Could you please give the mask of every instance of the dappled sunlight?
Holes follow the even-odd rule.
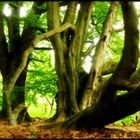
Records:
[[[84,61],[83,67],[86,72],[89,73],[91,68],[92,62],[92,58],[89,56],[87,56]]]
[[[28,106],[28,113],[32,116],[30,117],[37,118],[35,117],[50,119],[48,118],[52,118],[56,111],[56,103],[54,99],[46,96],[42,96],[41,98],[41,95],[35,95],[37,96],[36,98],[36,102],[31,104],[26,101],[27,106]],[[30,104],[29,107],[28,104],[29,104]]]
[[[140,20],[138,24],[140,12],[140,2],[135,2],[135,8],[131,2],[117,2],[119,1],[110,2],[106,1],[102,2],[97,1],[81,2],[62,2],[64,1],[56,2],[47,1],[41,2],[10,1],[0,3],[1,12],[0,15],[0,102],[0,138],[5,135],[5,138],[60,138],[121,138],[126,138],[140,136],[129,132],[134,132],[134,130],[126,131],[131,127],[137,130],[135,132],[140,132],[137,128],[140,125],[139,96],[139,72],[133,75],[134,69],[138,70],[140,66],[140,61],[138,55],[139,36],[137,30],[140,26]]]
[[[29,9],[31,9],[32,5],[32,2],[26,2],[23,4],[24,6],[20,8],[19,14],[21,18],[26,16]],[[8,5],[10,4],[5,4],[3,11],[6,16],[11,16],[12,12],[12,10],[10,6]]]
[[[4,9],[3,11],[6,16],[10,16],[12,13],[12,11],[9,5],[7,4],[5,4]]]
[[[20,13],[20,17],[25,17],[27,13],[27,10],[29,10],[25,7],[21,7]]]

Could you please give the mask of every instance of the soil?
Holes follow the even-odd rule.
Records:
[[[129,138],[131,139],[136,138],[140,138],[140,126],[134,125],[136,126],[115,126],[112,124],[105,126],[105,128],[103,129],[94,129],[96,128],[89,130],[83,129],[78,131],[70,130],[58,130],[52,129],[54,130],[47,129],[44,127],[41,126],[47,125],[47,121],[45,120],[36,119],[32,122],[28,123],[25,123],[21,125],[16,125],[12,126],[8,125],[7,121],[6,121],[2,119],[0,121],[0,139],[25,139],[29,138],[36,139],[116,139]]]

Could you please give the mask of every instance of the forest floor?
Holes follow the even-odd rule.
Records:
[[[132,139],[136,138],[136,139],[140,138],[140,126],[115,126],[111,124],[106,126],[105,128],[100,130],[98,129],[85,130],[83,129],[78,131],[70,130],[54,130],[44,129],[44,127],[40,127],[47,124],[47,121],[45,121],[37,119],[34,121],[29,123],[25,123],[22,125],[9,126],[7,122],[7,121],[0,119],[0,139],[31,139],[29,138],[36,139],[124,139],[124,138],[128,139],[128,138]]]

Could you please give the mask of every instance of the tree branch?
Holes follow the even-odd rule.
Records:
[[[71,49],[72,54],[76,54],[77,56],[75,61],[77,62],[77,67],[82,67],[80,61],[81,63],[80,56],[84,45],[86,34],[87,34],[87,30],[89,25],[91,15],[94,3],[93,1],[89,2],[80,2],[80,9],[78,13],[78,17],[75,26],[76,24],[77,31],[77,35],[76,33],[74,44],[72,48]],[[79,47],[74,47],[77,46]]]
[[[32,23],[28,21],[29,15],[32,14],[30,13],[34,11],[34,12],[37,17],[37,19],[39,19],[41,14],[46,11],[46,7],[44,12],[44,9],[40,8],[40,6],[44,3],[42,2],[38,2],[40,1],[35,2],[35,0],[32,7],[32,9],[29,14],[25,17],[25,21],[24,25],[25,25],[23,29],[22,36],[21,34],[22,41],[19,43],[24,44],[26,43],[26,45],[23,46],[26,48],[22,48],[20,49],[24,49],[24,50],[28,48],[26,47],[30,46],[30,44],[33,40],[35,38],[34,34],[34,30],[37,30],[38,27],[34,26],[36,27],[33,27]],[[26,41],[28,40],[28,45],[27,45]]]
[[[118,2],[111,2],[110,8],[109,9],[105,20],[102,28],[102,32],[100,36],[100,39],[96,47],[95,54],[93,59],[91,71],[90,72],[90,76],[88,84],[89,87],[92,91],[91,99],[90,99],[92,104],[93,103],[98,95],[97,94],[98,92],[96,91],[98,87],[97,85],[101,83],[99,83],[100,80],[102,69],[104,57],[105,51],[108,46],[109,41],[111,36],[113,23],[116,15],[116,13],[118,6]]]
[[[125,29],[125,36],[124,47],[121,59],[117,66],[117,67],[113,74],[109,79],[106,83],[105,81],[104,87],[101,92],[100,95],[99,100],[105,100],[109,103],[113,103],[114,99],[116,99],[116,94],[118,90],[131,90],[135,89],[138,85],[138,84],[133,83],[130,81],[129,81],[131,76],[135,70],[137,65],[139,56],[138,41],[139,34],[138,27],[138,20],[136,12],[134,7],[131,2],[125,2],[125,5],[122,1],[122,6],[123,14]],[[136,20],[128,20],[132,18]]]
[[[103,63],[102,72],[101,70],[102,75],[104,75],[112,73],[116,70],[117,64],[116,62],[110,61],[112,62],[108,62],[104,64]]]
[[[42,33],[45,33],[46,32],[45,28],[41,27],[36,27],[33,29],[38,30]]]
[[[68,2],[68,4],[65,16],[63,22],[64,23],[69,23],[73,24],[74,22],[74,20],[76,12],[77,2]],[[72,32],[73,34],[72,30],[68,29],[69,30],[65,30],[65,31],[61,33],[61,37],[63,41],[64,43],[65,41],[66,48],[69,48],[72,42],[70,36],[72,36]]]
[[[14,55],[17,55],[16,50],[17,49],[19,48],[20,30],[20,26],[19,28],[20,20],[19,13],[21,4],[20,3],[12,4],[11,2],[10,6],[11,5],[12,12],[11,16],[7,17],[6,20],[7,18],[8,28],[9,41],[10,47],[10,52],[11,50],[13,54],[14,52]]]
[[[113,32],[119,32],[124,31],[124,27],[121,27],[117,29],[113,28]],[[140,13],[137,14],[138,18],[140,18]]]
[[[138,49],[139,43],[139,36],[138,23],[138,19],[135,8],[132,2],[122,2],[122,8],[124,21],[125,31],[125,35],[124,48],[123,50],[121,59],[117,67],[115,72],[114,73],[111,78],[112,83],[117,86],[118,85],[122,86],[122,85],[121,81],[125,81],[129,79],[131,75],[135,70],[138,62],[139,54],[139,47]],[[130,19],[134,18],[133,19],[135,20],[128,20]]]
[[[61,128],[70,129],[79,129],[84,128],[88,129],[93,128],[102,128],[106,125],[113,122],[121,119],[127,116],[136,113],[138,110],[139,112],[140,104],[140,86],[133,91],[129,92],[126,94],[117,96],[116,98],[112,104],[108,104],[105,99],[104,99],[97,104],[90,107],[72,116],[61,124]]]
[[[91,52],[97,45],[96,46],[93,42],[85,52],[82,52],[82,55],[84,58],[90,54]]]
[[[71,25],[74,21],[76,11],[77,5],[78,4],[75,0],[74,2],[68,2],[68,6],[65,17],[63,23],[71,23]]]
[[[75,26],[69,23],[66,23],[60,26],[45,33],[36,37],[33,41],[34,46],[35,45],[39,42],[44,39],[47,39],[52,36],[56,34],[64,31],[69,28],[70,28],[75,32],[76,32],[75,27]]]

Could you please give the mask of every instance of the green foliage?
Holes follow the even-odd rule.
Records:
[[[48,13],[44,12],[42,14],[38,14],[38,15],[35,13],[33,9],[31,9],[27,12],[27,16],[23,18],[22,18],[24,22],[24,28],[27,28],[28,26],[32,26],[35,30],[34,34],[37,35],[41,34],[42,32],[43,30],[43,32],[47,31],[47,27],[46,24],[47,26],[46,14]],[[44,10],[45,7],[46,9],[46,3],[42,3],[42,4],[37,6],[38,9]],[[32,3],[30,3],[30,6],[28,3],[28,8],[30,8],[29,5],[30,7]]]
[[[36,51],[33,52],[31,56],[31,59],[28,70],[29,71],[26,83],[26,89],[30,89],[29,90],[33,89],[35,93],[36,92],[42,93],[44,94],[55,93],[57,89],[56,88],[56,83],[57,79],[55,71],[53,66],[52,65],[50,52],[45,52],[47,51],[40,50],[40,52]],[[42,77],[43,75],[43,79]]]
[[[37,6],[37,9],[44,10],[46,10],[46,2],[41,2],[40,5]]]
[[[122,50],[124,45],[124,31],[116,32],[114,31],[111,38],[109,46],[110,47],[106,50],[108,58],[111,59],[112,59],[118,62],[119,61],[122,54]],[[117,13],[116,19],[114,23],[113,28],[117,29],[115,28],[119,29],[123,27],[123,21],[121,7],[119,6]]]
[[[47,17],[46,19],[47,15],[47,12],[46,12],[42,14],[41,13],[39,20],[39,22],[42,28],[47,31],[48,29],[47,25],[46,27],[47,23]]]
[[[106,51],[110,58],[111,58],[117,61],[119,60],[122,54],[123,42],[124,44],[123,39],[123,31],[121,35],[117,34],[119,33],[114,32],[112,35],[112,36],[109,47],[107,50],[108,51]]]
[[[109,6],[110,6],[110,2],[101,2],[97,1],[95,2],[95,6],[92,16],[92,23],[95,27],[96,32],[100,34],[101,32],[101,30],[102,26],[107,14]]]
[[[25,24],[24,25],[25,29],[28,25],[33,25],[31,26],[35,27],[39,26],[38,18],[36,14],[35,14],[33,10],[30,10],[30,12],[25,19]]]
[[[27,9],[31,9],[32,5],[33,5],[33,1],[24,1],[23,3],[23,7],[26,7]]]
[[[40,99],[40,102],[43,98],[38,97],[37,99],[39,99],[36,101],[39,101],[35,104],[32,103],[32,105],[31,103],[28,109],[28,111],[31,117],[35,118],[38,117],[43,119],[48,118],[52,118],[56,111],[56,104],[52,104],[52,106],[49,106],[51,105],[47,102],[41,102],[43,103],[39,102]],[[26,102],[27,106],[29,102]]]
[[[91,40],[90,41],[98,39],[100,35],[103,23],[106,17],[108,9],[110,5],[110,2],[100,2],[96,1],[95,4],[94,8],[93,9],[92,17],[91,18],[91,22],[88,28],[87,37],[86,36],[87,40]]]
[[[139,116],[139,112],[137,112],[124,118],[113,123],[117,126],[124,125],[133,125],[131,124],[135,123],[136,119],[136,116]]]
[[[127,94],[127,91],[125,90],[121,90],[116,92],[118,93],[115,95],[120,95]]]
[[[28,73],[26,81],[26,89],[25,87],[26,93],[26,100],[27,104],[33,103],[28,110],[29,111],[31,116],[35,117],[40,116],[49,118],[53,116],[55,112],[55,105],[56,104],[52,105],[57,92],[57,88],[56,84],[57,78],[54,67],[52,64],[51,52],[50,51],[38,50],[37,51],[33,51],[30,57],[30,62],[28,68]],[[43,101],[45,97],[45,102],[43,103],[40,103],[39,100],[42,100]],[[51,111],[45,111],[46,109],[44,108],[47,108],[47,110],[50,110],[52,107],[52,111]]]
[[[7,3],[13,7],[19,7],[23,5],[23,1],[18,1],[20,2],[14,1],[10,2]]]

